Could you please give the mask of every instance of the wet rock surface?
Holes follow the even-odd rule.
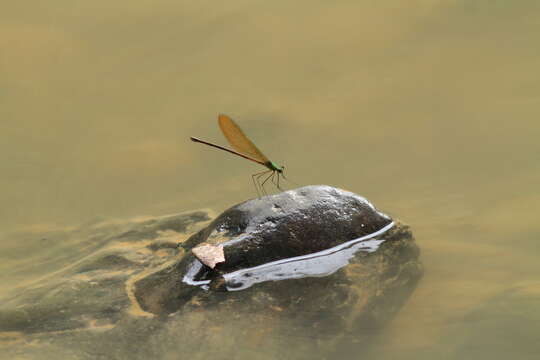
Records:
[[[392,222],[390,218],[375,209],[366,199],[349,192],[327,186],[310,186],[248,201],[228,209],[207,227],[190,238],[183,246],[187,251],[203,241],[213,244],[223,244],[226,261],[216,266],[219,271],[226,272],[251,267],[282,259],[314,253],[378,231]]]
[[[402,237],[412,243],[412,238],[406,227],[394,223],[391,218],[375,209],[366,199],[349,192],[327,186],[309,186],[245,202],[226,210],[206,227],[191,237],[181,245],[188,253],[177,263],[136,283],[136,296],[144,310],[157,314],[175,312],[199,290],[195,285],[208,285],[214,290],[233,290],[234,284],[227,284],[227,275],[242,269],[249,269],[283,259],[288,259],[321,252],[356,239],[375,239],[375,234],[382,236],[393,226],[392,239]],[[217,264],[214,270],[204,265],[189,251],[202,243],[223,246],[225,255],[225,262]],[[417,251],[406,255],[415,259],[419,256]],[[294,276],[284,276],[285,280]],[[391,259],[399,263],[398,259]]]
[[[381,213],[363,198],[345,191],[325,186],[312,186],[242,203],[229,209],[209,223],[211,216],[201,211],[110,225],[91,225],[58,235],[64,238],[77,237],[100,244],[65,267],[46,276],[38,283],[23,287],[0,300],[0,348],[6,356],[24,355],[28,358],[38,358],[42,355],[76,358],[128,358],[132,359],[163,358],[172,353],[186,354],[193,359],[213,357],[218,359],[250,357],[304,359],[321,353],[332,354],[345,343],[367,344],[369,337],[391,320],[414,289],[422,273],[419,252],[408,226]],[[203,243],[224,245],[225,261],[213,269],[203,266],[190,250]],[[133,343],[141,350],[133,352]],[[238,292],[238,283],[245,285]]]

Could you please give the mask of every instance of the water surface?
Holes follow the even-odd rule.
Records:
[[[328,184],[362,194],[383,211],[410,224],[421,249],[426,273],[416,292],[368,355],[373,359],[408,359],[457,358],[494,359],[501,354],[497,329],[528,334],[540,331],[538,323],[527,321],[525,304],[509,317],[494,318],[488,307],[509,291],[538,296],[540,184],[540,38],[539,5],[537,1],[438,0],[333,2],[311,1],[230,1],[225,4],[206,1],[75,2],[60,0],[53,3],[33,1],[4,3],[0,12],[0,196],[0,218],[0,299],[16,287],[37,281],[45,273],[59,271],[86,249],[70,248],[70,240],[47,242],[48,232],[99,221],[169,213],[200,208],[220,210],[256,195],[249,175],[261,170],[254,164],[188,141],[190,135],[226,144],[217,126],[217,113],[230,114],[273,161],[286,166],[286,174],[298,184]],[[508,351],[522,360],[539,351],[538,344],[524,336]]]

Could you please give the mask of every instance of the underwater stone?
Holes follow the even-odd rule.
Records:
[[[347,265],[372,253],[383,254],[384,242],[393,241],[404,245],[407,250],[403,254],[393,253],[394,259],[384,259],[397,265],[412,260],[415,264],[410,280],[420,278],[421,266],[417,261],[419,253],[407,226],[393,221],[390,217],[379,211],[363,197],[341,189],[321,185],[304,187],[257,199],[250,200],[232,207],[225,211],[204,228],[180,245],[187,252],[178,262],[139,281],[136,285],[136,297],[144,310],[154,313],[168,313],[177,311],[195,296],[210,298],[215,290],[228,291],[243,289],[267,281],[301,279],[307,282],[314,282],[313,278],[331,275]],[[217,264],[213,269],[204,264],[191,251],[202,244],[223,246],[225,261]],[[371,276],[382,276],[385,269],[380,269],[379,273],[370,271]],[[279,288],[287,287],[286,281]],[[298,287],[290,282],[289,287]]]

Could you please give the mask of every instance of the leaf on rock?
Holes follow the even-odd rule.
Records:
[[[224,254],[223,247],[209,244],[205,244],[196,247],[192,249],[193,254],[204,264],[213,269],[218,263],[225,262],[225,258]]]

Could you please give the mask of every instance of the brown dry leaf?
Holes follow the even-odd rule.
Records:
[[[192,249],[193,254],[204,264],[208,266],[213,269],[217,263],[225,262],[225,258],[223,248],[222,246],[217,246],[208,244],[204,244],[196,247]]]

